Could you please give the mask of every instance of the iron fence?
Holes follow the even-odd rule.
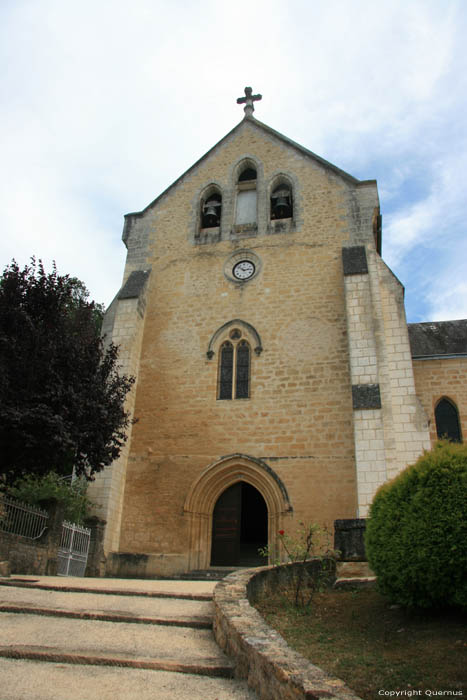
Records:
[[[67,521],[64,521],[62,525],[62,532],[61,541],[57,556],[58,562],[58,575],[63,576],[84,576],[86,567],[91,535],[91,530]]]
[[[32,506],[4,497],[0,497],[0,531],[22,536],[34,540],[40,538],[46,529],[47,525],[48,513],[38,507]]]

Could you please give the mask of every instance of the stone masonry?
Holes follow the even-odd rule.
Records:
[[[123,235],[128,253],[122,288],[107,312],[105,331],[121,348],[122,369],[138,378],[128,404],[137,421],[119,461],[96,478],[90,492],[107,524],[105,547],[112,557],[112,573],[118,576],[118,556],[131,554],[144,559],[144,576],[169,575],[209,565],[214,506],[222,493],[238,480],[253,485],[267,504],[270,548],[274,550],[278,529],[294,530],[302,520],[331,525],[335,519],[364,517],[377,487],[400,471],[430,445],[429,418],[437,368],[426,363],[414,374],[401,285],[380,258],[379,206],[376,181],[360,182],[248,115],[234,129],[142,212],[126,215]],[[249,398],[218,400],[219,350],[232,331],[240,333],[251,349]],[[246,226],[235,225],[240,173],[247,167],[256,169],[256,182],[246,185],[256,191],[256,221]],[[293,216],[283,220],[271,220],[271,193],[283,181],[292,189]],[[200,214],[203,197],[213,191],[222,193],[222,214],[218,227],[201,228]],[[251,261],[256,274],[242,282],[232,275],[232,266],[241,259]],[[466,420],[465,380],[460,406],[462,422]],[[465,356],[460,361],[465,375]]]

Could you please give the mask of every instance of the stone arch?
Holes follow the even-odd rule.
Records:
[[[208,359],[212,359],[214,355],[214,348],[219,338],[225,334],[229,328],[236,326],[243,328],[248,334],[250,334],[253,341],[253,347],[256,354],[260,355],[263,350],[259,334],[253,326],[247,322],[240,319],[233,319],[227,322],[217,329],[212,336],[209,342],[206,354]]]
[[[200,188],[195,196],[192,203],[194,215],[193,214],[194,232],[194,242],[199,243],[214,242],[220,239],[224,216],[224,192],[221,185],[214,181]],[[210,198],[216,199],[215,207],[219,216],[219,222],[214,226],[203,227],[203,214],[204,208]]]
[[[242,172],[250,168],[256,170],[256,179],[262,176],[262,169],[260,161],[255,157],[248,154],[241,156],[235,164],[233,170],[233,186],[237,185]]]
[[[278,530],[284,529],[284,519],[293,511],[286,488],[279,476],[262,460],[242,454],[233,454],[220,459],[203,471],[191,486],[184,505],[184,514],[190,518],[189,539],[189,570],[207,568],[210,562],[212,531],[212,518],[215,505],[219,497],[227,488],[240,481],[244,481],[257,489],[265,500],[268,512],[268,545],[273,557],[276,556]]]
[[[289,174],[286,174],[280,171],[275,173],[270,179],[267,186],[267,191],[269,198],[273,192],[278,186],[284,185],[290,188],[293,193],[297,186],[296,178]]]
[[[295,200],[294,193],[294,184],[290,178],[282,173],[278,173],[269,184],[268,190],[270,211],[269,212],[269,218],[273,220],[273,204],[274,194],[283,189],[285,195],[286,191],[289,199],[290,211],[290,217],[280,217],[283,218],[293,218],[294,200]]]
[[[202,205],[207,202],[210,197],[214,195],[219,195],[222,202],[222,196],[223,194],[221,186],[213,182],[203,188],[198,197],[198,202]]]

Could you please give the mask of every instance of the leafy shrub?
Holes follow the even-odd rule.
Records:
[[[30,474],[16,481],[14,485],[8,489],[8,495],[30,505],[40,505],[45,502],[54,499],[64,505],[64,515],[65,519],[80,525],[89,513],[90,502],[87,497],[87,481],[83,479],[76,479],[71,483],[53,472],[41,476]]]
[[[394,602],[409,607],[431,608],[452,605],[467,606],[467,445],[457,444],[441,441],[430,451],[421,456],[416,463],[405,470],[392,481],[382,486],[376,494],[371,507],[366,530],[366,549],[370,565],[377,576],[379,589]]]

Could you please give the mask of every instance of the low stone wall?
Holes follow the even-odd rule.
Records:
[[[187,561],[185,555],[177,554],[173,555],[167,554],[136,553],[114,552],[110,552],[107,556],[105,571],[105,576],[109,577],[128,578],[140,578],[144,579],[163,578],[171,577],[187,570]]]
[[[236,675],[246,679],[262,700],[316,700],[324,698],[344,700],[360,700],[341,680],[330,676],[289,647],[279,633],[269,627],[259,613],[250,604],[259,594],[283,581],[290,580],[290,573],[297,564],[291,564],[278,567],[264,567],[260,569],[243,570],[229,575],[216,586],[214,593],[214,634],[217,642],[224,651],[236,660]]]
[[[47,541],[41,541],[28,539],[24,537],[10,533],[0,532],[0,559],[9,562],[9,571],[18,574],[43,575],[46,573],[49,551]]]

